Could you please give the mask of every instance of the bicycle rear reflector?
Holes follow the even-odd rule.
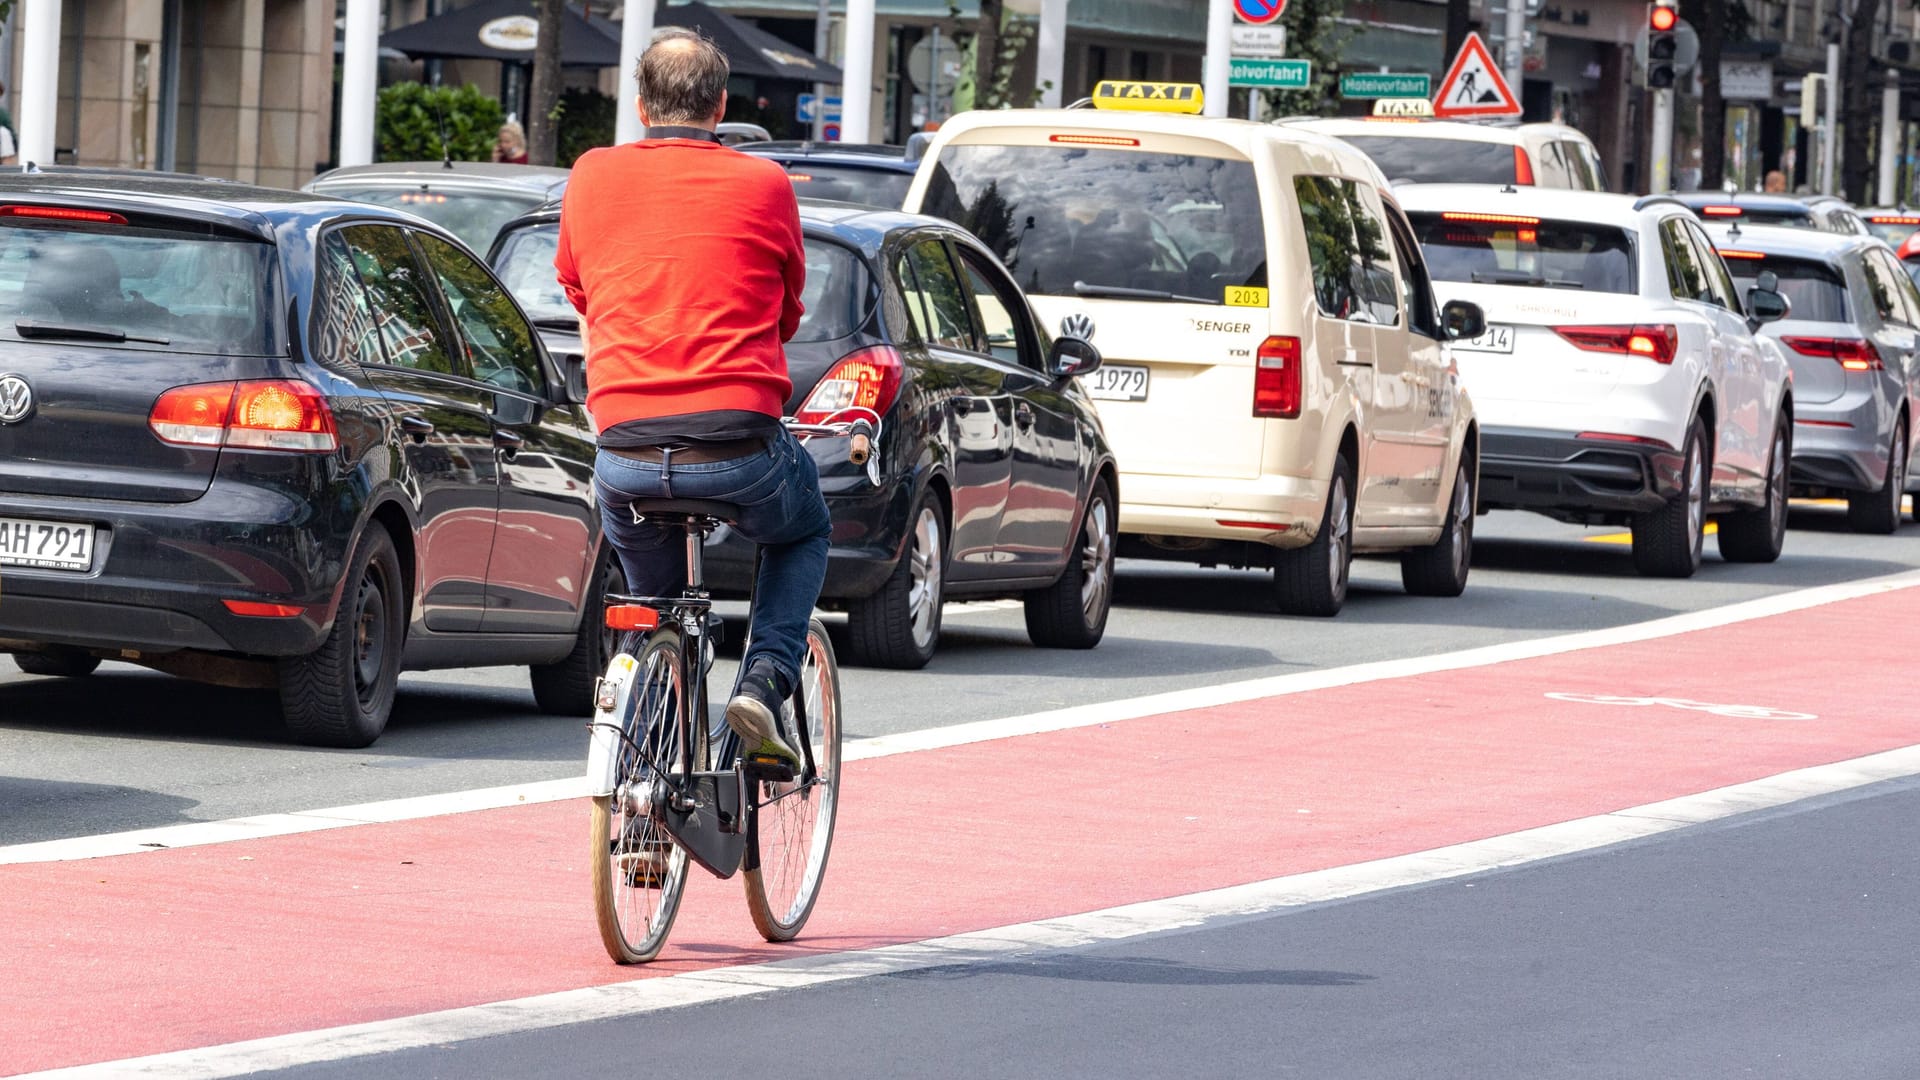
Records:
[[[658,627],[659,617],[657,611],[648,607],[632,604],[610,605],[606,611],[605,621],[608,628],[620,631],[650,631]]]

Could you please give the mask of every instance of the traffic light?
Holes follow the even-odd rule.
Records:
[[[1645,84],[1650,89],[1670,89],[1676,81],[1675,58],[1677,47],[1675,30],[1679,22],[1676,8],[1669,3],[1655,3],[1649,7],[1647,25],[1648,42]]]

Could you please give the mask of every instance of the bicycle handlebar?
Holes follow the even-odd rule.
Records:
[[[788,431],[798,436],[843,436],[851,439],[847,459],[856,466],[866,465],[878,440],[881,423],[878,415],[869,409],[854,407],[834,414],[828,420],[817,423],[803,423],[787,417],[783,421]],[[838,419],[849,413],[863,414],[848,420]]]

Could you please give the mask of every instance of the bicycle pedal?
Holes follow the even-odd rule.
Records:
[[[741,765],[742,772],[751,780],[773,782],[790,782],[795,779],[796,773],[792,765],[779,757],[758,754],[742,756]]]

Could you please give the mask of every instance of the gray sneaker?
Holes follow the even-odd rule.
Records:
[[[725,718],[729,726],[741,739],[743,758],[772,758],[797,770],[801,765],[799,754],[781,737],[776,719],[783,713],[788,695],[782,691],[782,681],[771,663],[756,660],[742,679],[737,693],[728,703]]]

